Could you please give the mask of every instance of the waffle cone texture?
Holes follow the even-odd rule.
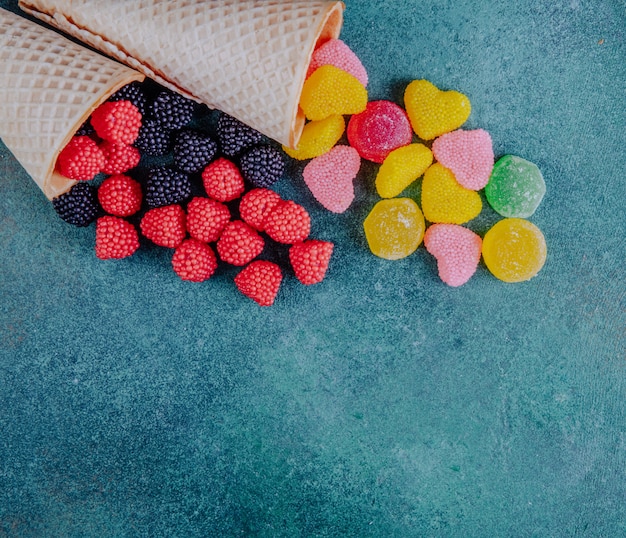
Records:
[[[19,6],[29,13],[128,65],[167,87],[208,106],[225,112],[284,145],[296,147],[304,125],[304,116],[298,106],[309,63],[316,44],[339,36],[343,22],[344,3],[335,1],[271,0],[108,0],[20,0]]]
[[[144,75],[121,64],[83,47],[52,31],[4,9],[0,9],[0,119],[0,138],[49,199],[67,191],[75,182],[60,175],[55,170],[58,155],[95,108],[119,89],[132,81],[143,80]]]

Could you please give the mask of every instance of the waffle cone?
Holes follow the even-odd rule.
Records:
[[[221,110],[286,146],[296,147],[305,122],[298,104],[313,50],[318,42],[339,36],[343,20],[344,3],[336,1],[310,0],[111,0],[19,0],[20,8],[115,58],[164,85],[213,108]]]
[[[0,138],[50,200],[67,191],[75,183],[54,171],[58,155],[95,108],[121,87],[133,81],[144,79],[142,74],[72,42],[60,35],[13,13],[0,8],[0,119]]]

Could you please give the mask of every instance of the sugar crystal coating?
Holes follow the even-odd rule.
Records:
[[[319,68],[305,81],[300,98],[300,106],[306,117],[310,120],[321,120],[333,115],[344,115],[357,114],[366,109],[368,96],[365,87],[353,76],[346,72],[331,65],[324,65]]]
[[[546,191],[546,186],[540,170],[536,165],[524,159],[511,155],[505,155],[497,161],[493,168],[489,182],[485,188],[485,195],[489,204],[496,212],[505,217],[527,218],[533,214],[541,202]]]
[[[356,150],[349,146],[338,145],[327,153],[310,161],[303,170],[303,179],[313,195],[320,204],[330,211],[337,213],[343,213],[351,204],[355,197],[353,181],[360,170],[361,160]]]
[[[359,80],[362,85],[366,87],[368,83],[368,75],[366,70],[361,61],[351,49],[341,39],[330,39],[314,51],[307,73],[307,78],[316,70],[323,65],[332,65],[349,73]]]
[[[547,248],[544,236],[539,228],[527,220],[516,218],[506,218],[497,223],[484,235],[482,250],[483,259],[490,272],[498,279],[510,283],[526,281],[535,276],[541,269],[546,261],[547,253]]]
[[[345,130],[345,121],[342,115],[333,115],[321,120],[309,122],[304,126],[304,128],[296,150],[283,146],[282,149],[291,157],[300,160],[305,160],[315,158],[328,152],[339,140],[342,136]]]
[[[408,85],[404,95],[405,107],[414,131],[422,140],[431,140],[441,135],[459,128],[468,118],[471,112],[471,105],[469,99],[464,95],[456,91],[442,91],[427,80],[415,80]]]
[[[424,238],[424,244],[429,253],[433,255],[437,261],[439,275],[442,281],[450,286],[457,287],[467,282],[475,272],[480,261],[482,241],[480,237],[469,229],[453,224],[434,224],[427,229]]]
[[[405,111],[393,102],[384,100],[369,102],[363,112],[353,115],[348,123],[347,134],[350,145],[354,147],[363,158],[378,163],[382,163],[389,153],[397,148],[411,143],[413,134],[409,120]]]
[[[456,180],[451,171],[439,163],[435,163],[425,172],[422,184],[422,191],[421,200],[425,218],[429,221],[435,223],[463,224],[479,215],[482,209],[482,200],[477,192],[462,187]]]
[[[374,207],[364,221],[364,229],[369,248],[374,255],[389,260],[396,260],[407,257],[415,251],[422,241],[425,229],[424,215],[418,206],[411,198],[394,198],[379,201]]]
[[[451,170],[459,184],[468,189],[478,191],[487,185],[494,163],[494,155],[491,136],[484,129],[468,130],[458,130],[442,135],[433,142],[432,149],[435,159],[447,168]]]
[[[432,163],[433,157],[431,150],[422,144],[418,143],[414,143],[393,150],[385,159],[379,169],[375,182],[376,188],[379,195],[383,198],[392,198],[398,195],[414,181],[424,174]]]

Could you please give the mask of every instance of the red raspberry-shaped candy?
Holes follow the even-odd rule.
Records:
[[[413,134],[412,128],[406,112],[398,105],[390,101],[382,100],[368,103],[365,111],[352,116],[347,126],[347,135],[350,145],[356,149],[361,157],[379,164],[383,162],[389,153],[393,150],[411,143]]]
[[[72,180],[87,181],[92,180],[97,174],[101,172],[106,163],[106,159],[102,151],[94,140],[87,136],[74,136],[59,155],[57,162],[58,170],[60,174]]]
[[[220,158],[203,169],[202,177],[205,190],[208,196],[220,202],[227,202],[237,198],[245,191],[245,186],[243,178],[237,166],[232,162],[224,158]]]
[[[274,240],[280,243],[289,244],[297,243],[305,240],[310,233],[311,221],[309,214],[301,205],[289,200],[279,202],[269,213],[264,221],[265,232]]]
[[[241,218],[249,225],[258,231],[264,231],[263,223],[266,216],[281,200],[280,195],[274,191],[264,188],[257,188],[251,190],[244,195],[240,201],[239,210]]]
[[[123,217],[132,215],[141,209],[142,195],[141,185],[136,181],[126,175],[118,174],[110,177],[103,181],[98,190],[98,197],[100,204],[105,211],[113,215]]]
[[[138,165],[141,157],[139,150],[133,146],[122,144],[117,144],[106,141],[99,145],[106,159],[106,162],[102,170],[106,174],[119,174],[127,172]]]
[[[273,304],[282,280],[282,273],[280,267],[272,262],[259,260],[251,263],[238,274],[234,280],[237,287],[241,293],[257,302],[261,306],[270,306]]]
[[[311,240],[296,244],[290,247],[289,252],[289,256],[292,267],[298,280],[305,285],[310,285],[318,283],[324,279],[334,247],[333,243],[325,241],[315,240]]]
[[[211,277],[217,268],[217,259],[211,247],[207,244],[192,238],[184,241],[175,251],[172,260],[172,266],[177,275],[183,280],[195,282],[203,282]]]
[[[227,206],[210,198],[196,197],[190,201],[187,207],[187,226],[190,236],[204,242],[209,243],[214,242],[218,240],[222,232],[231,219],[231,215]]]
[[[186,236],[186,216],[183,209],[180,205],[175,204],[167,206],[151,209],[145,213],[141,220],[140,227],[142,234],[157,245],[169,248],[176,248],[182,243]]]
[[[223,231],[217,244],[217,250],[219,255],[222,260],[233,265],[242,266],[254,259],[263,251],[264,245],[264,240],[255,230],[242,221],[233,221],[228,224]]]
[[[99,137],[107,141],[120,144],[133,144],[137,138],[142,122],[142,116],[138,108],[129,101],[121,100],[123,101],[108,101],[99,106],[91,115],[91,124]]]
[[[139,241],[138,234],[134,226],[129,222],[121,218],[113,216],[105,216],[98,219],[96,225],[96,235],[95,246],[96,256],[100,259],[121,259],[132,255],[139,247]]]

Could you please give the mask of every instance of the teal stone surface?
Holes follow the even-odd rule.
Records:
[[[304,186],[301,163],[291,163],[275,190],[305,206],[312,213],[312,236],[336,243],[326,281],[303,287],[288,270],[274,307],[263,309],[237,292],[231,280],[237,271],[225,267],[202,286],[180,281],[170,267],[170,251],[145,245],[131,258],[108,263],[94,257],[94,228],[76,229],[57,217],[51,205],[4,145],[0,144],[0,537],[393,537],[626,537],[626,222],[623,202],[626,198],[626,6],[622,0],[420,0],[347,0],[343,38],[368,68],[370,99],[389,99],[401,104],[404,88],[413,79],[426,78],[440,88],[458,90],[470,97],[473,112],[463,128],[489,131],[497,158],[512,153],[536,163],[545,178],[548,193],[530,220],[544,232],[548,246],[547,264],[532,281],[508,285],[493,278],[482,263],[470,282],[454,289],[439,281],[435,259],[422,247],[402,261],[381,260],[370,254],[361,224],[376,202],[375,165],[365,162],[355,182],[356,200],[346,214],[332,214],[319,206]],[[468,226],[482,236],[501,217],[487,206]],[[0,0],[0,6],[19,12],[15,0]],[[419,201],[419,183],[403,193]]]
[[[512,155],[505,155],[495,163],[488,182],[485,188],[485,196],[489,204],[496,212],[505,217],[518,218],[527,218],[533,215],[545,195],[546,185],[541,172],[535,164],[519,157]]]

